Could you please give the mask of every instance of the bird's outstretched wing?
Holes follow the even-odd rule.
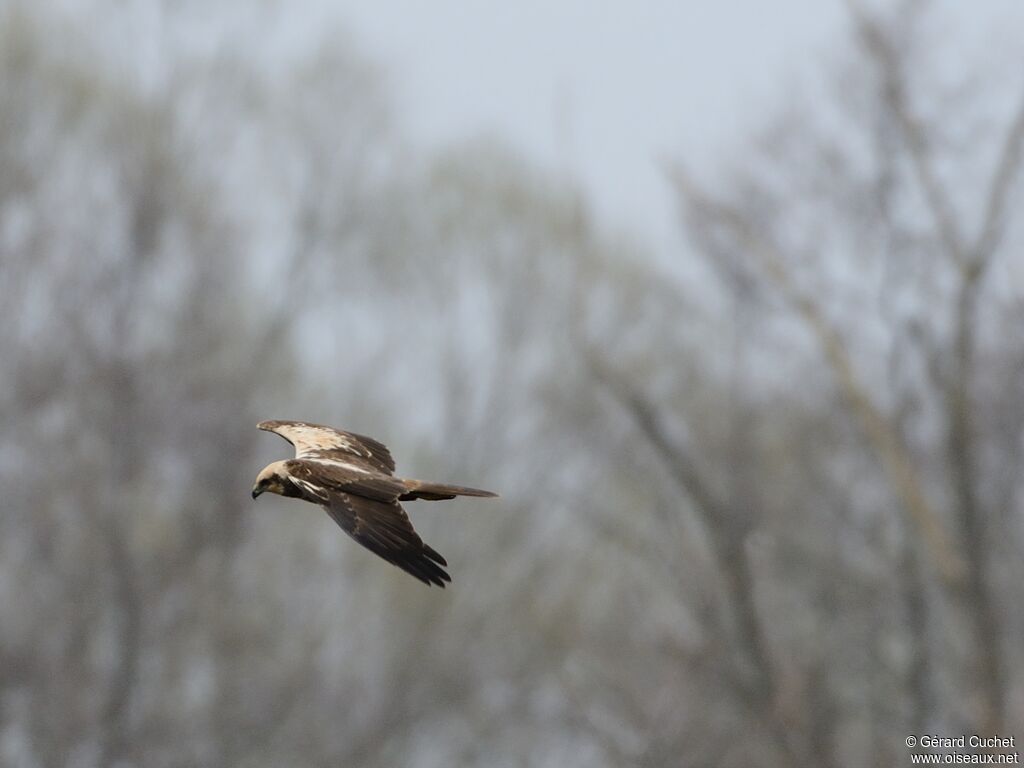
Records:
[[[408,517],[397,500],[387,501],[378,500],[343,492],[332,492],[323,506],[330,516],[356,541],[385,560],[397,566],[428,585],[436,585],[443,588],[452,579],[442,566],[448,566],[445,560],[440,554],[424,543],[414,529]]]
[[[281,436],[294,446],[297,459],[333,459],[347,464],[390,475],[394,471],[395,463],[386,446],[374,439],[360,434],[339,430],[327,426],[297,421],[270,420],[261,422],[257,425],[259,429],[275,433]]]

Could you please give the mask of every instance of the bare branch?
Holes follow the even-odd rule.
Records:
[[[725,229],[745,251],[753,255],[780,292],[818,341],[841,390],[850,404],[903,507],[926,543],[932,562],[947,583],[956,585],[964,576],[964,565],[942,522],[928,500],[912,458],[893,426],[881,411],[860,379],[841,337],[830,324],[818,305],[795,286],[781,255],[750,223],[738,210],[707,195],[692,182],[683,168],[675,165],[671,170],[671,178],[696,219]]]
[[[1005,227],[1005,214],[1014,184],[1018,180],[1024,148],[1024,95],[1022,95],[1017,111],[1004,140],[990,187],[982,225],[976,242],[971,250],[971,271],[981,274],[999,243]]]
[[[847,5],[860,41],[868,54],[876,64],[882,79],[883,95],[899,128],[908,151],[914,172],[947,252],[961,268],[966,268],[968,257],[965,244],[952,203],[939,178],[930,149],[927,131],[914,112],[907,93],[903,62],[899,53],[877,21],[854,0],[848,0]]]
[[[651,402],[608,368],[594,353],[587,360],[593,375],[631,415],[639,429],[669,470],[680,489],[691,498],[710,541],[717,569],[723,577],[728,601],[728,610],[733,624],[738,647],[750,672],[744,673],[731,666],[728,677],[743,705],[759,719],[792,765],[805,763],[802,749],[782,723],[777,709],[778,685],[756,599],[754,577],[746,553],[747,530],[750,521],[742,517],[709,486],[689,451],[672,439],[663,427],[664,420]]]

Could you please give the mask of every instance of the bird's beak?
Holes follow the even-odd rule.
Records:
[[[259,487],[254,487],[251,494],[253,499],[255,499],[259,496],[264,492],[263,489],[257,488]]]

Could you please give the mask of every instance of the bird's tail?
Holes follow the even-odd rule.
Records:
[[[443,500],[452,499],[458,496],[485,497],[496,497],[498,494],[488,491],[474,488],[410,479],[402,480],[407,491],[400,496],[400,500],[412,500],[416,499],[431,500]]]

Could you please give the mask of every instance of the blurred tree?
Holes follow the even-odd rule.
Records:
[[[1001,130],[981,91],[944,83],[929,55],[938,49],[929,42],[924,8],[913,2],[886,21],[853,6],[857,63],[844,70],[831,109],[787,110],[719,192],[698,182],[678,164],[671,169],[690,233],[722,283],[769,327],[793,318],[798,325],[768,344],[792,357],[798,327],[816,344],[837,391],[835,417],[856,423],[905,520],[896,528],[903,543],[880,551],[876,576],[903,589],[906,599],[901,624],[880,623],[877,642],[905,635],[909,644],[895,692],[911,709],[892,721],[889,703],[874,715],[874,727],[888,734],[887,743],[927,727],[993,733],[1008,726],[1008,685],[1020,685],[1019,659],[1007,653],[1019,616],[1005,588],[1008,564],[1019,562],[1020,543],[1013,512],[1020,509],[1019,482],[1010,478],[1020,459],[1021,417],[1018,376],[1012,372],[1022,358],[1022,347],[999,330],[1020,323],[1020,289],[1009,258],[1011,200],[1019,184],[1024,125],[1024,100],[1020,99]],[[650,441],[679,473],[680,484],[704,513],[711,540],[734,542],[712,547],[727,568],[745,569],[754,509],[765,509],[766,501],[752,500],[731,512],[705,493],[706,476],[692,470],[694,458],[663,436],[667,413],[639,395],[620,393]],[[779,617],[746,604],[749,588],[730,589],[737,612],[737,640],[767,683],[755,708],[771,720],[783,714],[782,661],[760,651],[759,632]],[[812,687],[804,691],[804,735],[817,763],[836,754],[837,732],[821,740],[809,726],[815,712],[844,718],[835,697],[845,695],[834,664],[818,669],[812,656],[803,674],[808,682],[828,684],[826,707]],[[830,383],[809,375],[801,380],[801,397],[818,400],[815,390]],[[744,345],[763,346],[767,334],[748,327]],[[862,482],[841,490],[843,496],[867,491]],[[746,523],[718,533],[737,514]],[[841,498],[816,498],[822,507],[843,503]],[[956,616],[965,616],[969,630],[961,633]],[[755,378],[746,397],[765,387]],[[768,462],[747,450],[744,460]],[[991,163],[987,181],[978,170]]]
[[[333,232],[311,221],[307,206],[294,210],[294,247],[249,255],[244,215],[225,190],[265,147],[236,145],[234,157],[222,155],[217,120],[239,125],[258,107],[269,139],[299,155],[316,144],[291,126],[275,125],[276,95],[265,87],[262,105],[238,96],[257,96],[235,62],[195,63],[157,95],[144,93],[90,65],[86,36],[14,6],[4,11],[0,32],[0,199],[3,337],[1,475],[10,506],[3,518],[5,606],[2,634],[6,723],[18,737],[7,750],[12,762],[83,765],[239,764],[250,747],[243,734],[274,734],[296,726],[279,715],[316,673],[316,660],[304,649],[319,642],[315,624],[292,640],[267,636],[259,627],[288,612],[287,583],[276,586],[240,555],[251,535],[247,492],[256,463],[255,423],[266,415],[263,404],[294,388],[296,361],[289,343],[303,315],[293,305],[329,264],[321,240],[353,237],[357,224],[339,217],[345,203],[334,197]],[[352,127],[373,115],[374,92],[340,59],[316,63],[339,77],[325,76],[336,117],[351,112]],[[345,153],[360,164],[370,133],[355,131],[344,143],[332,135],[331,154],[315,161],[332,179],[332,195],[363,182],[338,159]],[[273,666],[245,708],[255,662]],[[265,594],[265,615],[230,596]],[[224,87],[217,110],[195,113],[185,107],[209,102]]]
[[[925,7],[913,3],[885,18],[851,8],[855,48],[815,100],[782,111],[715,188],[674,165],[671,172],[694,246],[675,273],[592,218],[576,191],[489,142],[466,142],[439,154],[411,152],[396,134],[375,73],[331,30],[314,46],[268,67],[233,26],[216,52],[182,43],[198,6],[161,4],[161,65],[150,78],[136,72],[140,45],[114,50],[97,31],[26,3],[0,13],[0,417],[0,488],[0,760],[13,765],[277,766],[286,765],[882,765],[904,760],[906,734],[992,729],[1021,721],[1021,615],[1011,591],[1020,578],[1021,344],[1010,332],[1024,320],[1013,208],[1024,118],[997,105],[1005,77],[971,89],[938,77]],[[501,507],[409,505],[419,530],[452,562],[453,588],[428,591],[349,544],[327,517],[280,501],[249,505],[248,485],[263,460],[287,451],[252,428],[261,417],[308,418],[369,431],[391,444],[404,472],[497,488]],[[245,19],[257,38],[277,25],[272,3]]]

